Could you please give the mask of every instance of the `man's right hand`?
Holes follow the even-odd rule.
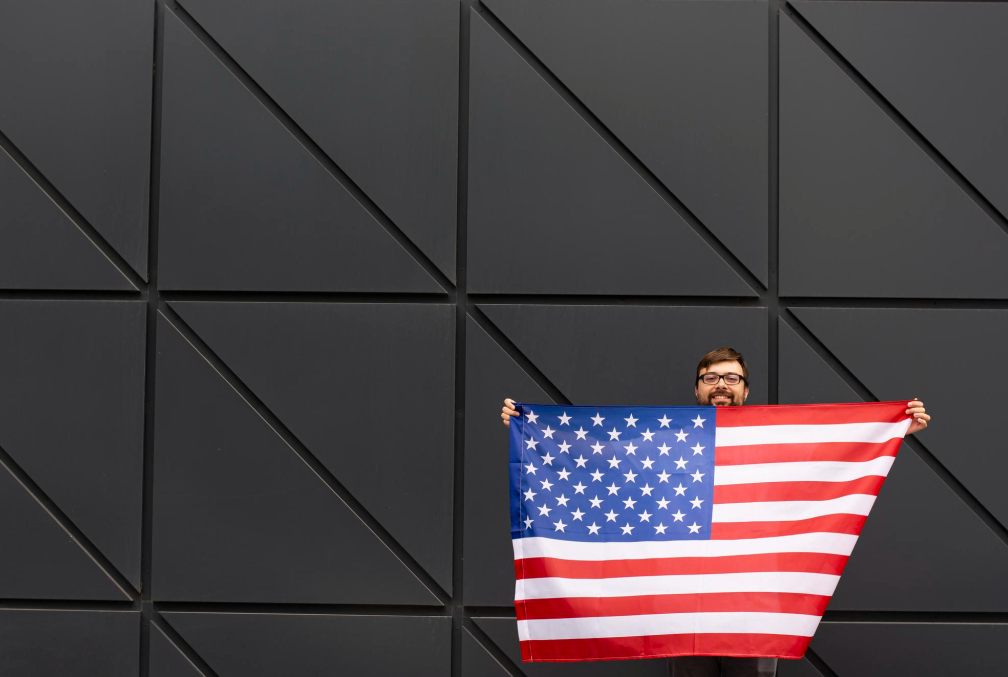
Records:
[[[517,411],[514,407],[514,400],[510,398],[505,398],[501,414],[502,422],[505,426],[509,426],[511,417],[519,415]]]

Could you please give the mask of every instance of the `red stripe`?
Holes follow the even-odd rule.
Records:
[[[760,592],[745,592],[741,593],[706,593],[650,595],[600,598],[596,597],[584,597],[520,600],[515,602],[517,620],[617,616],[670,613],[720,612],[755,612],[804,614],[821,616],[829,603],[831,597],[809,594]]]
[[[813,481],[791,482],[774,482],[732,485],[714,485],[713,501],[719,504],[742,503],[769,501],[804,501],[827,500],[853,494],[877,495],[885,479],[881,476],[868,476],[844,482],[825,482]]]
[[[742,522],[735,523],[713,522],[711,529],[711,539],[745,539],[819,532],[844,533],[858,535],[867,517],[862,515],[834,514],[802,520],[792,521]]]
[[[588,561],[536,557],[515,560],[516,580],[550,577],[581,579],[599,579],[621,577],[754,572],[807,572],[840,575],[847,561],[847,556],[824,553],[800,553],[769,553],[712,557],[677,557]]]
[[[635,637],[547,640],[526,640],[520,642],[523,661],[583,661],[667,657],[683,655],[727,655],[776,657],[797,659],[804,655],[811,638],[795,636],[747,633],[706,633],[682,635],[659,635]]]
[[[902,441],[899,437],[881,443],[849,442],[792,443],[784,444],[749,445],[716,447],[715,458],[716,466],[768,463],[822,461],[859,462],[869,461],[882,456],[896,456]]]
[[[784,407],[777,405],[753,405],[716,407],[716,427],[774,425],[805,425],[874,422],[889,422],[893,423],[910,418],[905,412],[908,400],[873,403],[826,404],[791,405]]]

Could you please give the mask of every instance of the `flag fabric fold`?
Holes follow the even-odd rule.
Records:
[[[833,592],[911,421],[904,402],[722,407],[582,406],[516,403],[520,415],[511,420],[509,449],[511,529],[516,576],[515,605],[523,661],[585,661],[689,655],[715,655],[802,658]]]

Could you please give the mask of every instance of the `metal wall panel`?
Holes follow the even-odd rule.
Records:
[[[752,404],[924,399],[935,422],[905,441],[807,656],[780,664],[781,677],[869,677],[901,673],[1001,675],[1008,660],[1008,503],[1002,489],[1008,455],[998,414],[1006,371],[999,349],[1008,342],[1008,95],[1001,85],[1008,11],[1004,3],[768,0],[352,0],[294,3],[277,0],[47,0],[0,7],[0,675],[211,677],[284,674],[563,675],[667,674],[666,660],[556,665],[520,663],[514,614],[502,398],[560,403],[691,403],[694,366],[705,350],[730,344],[747,355]]]

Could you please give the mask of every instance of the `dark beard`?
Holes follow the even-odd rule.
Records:
[[[698,397],[698,405],[705,406],[740,406],[743,404],[742,395],[737,395],[731,391],[721,390],[715,390],[710,393],[707,398]],[[729,403],[712,405],[711,398],[719,394],[724,394],[732,399]]]

